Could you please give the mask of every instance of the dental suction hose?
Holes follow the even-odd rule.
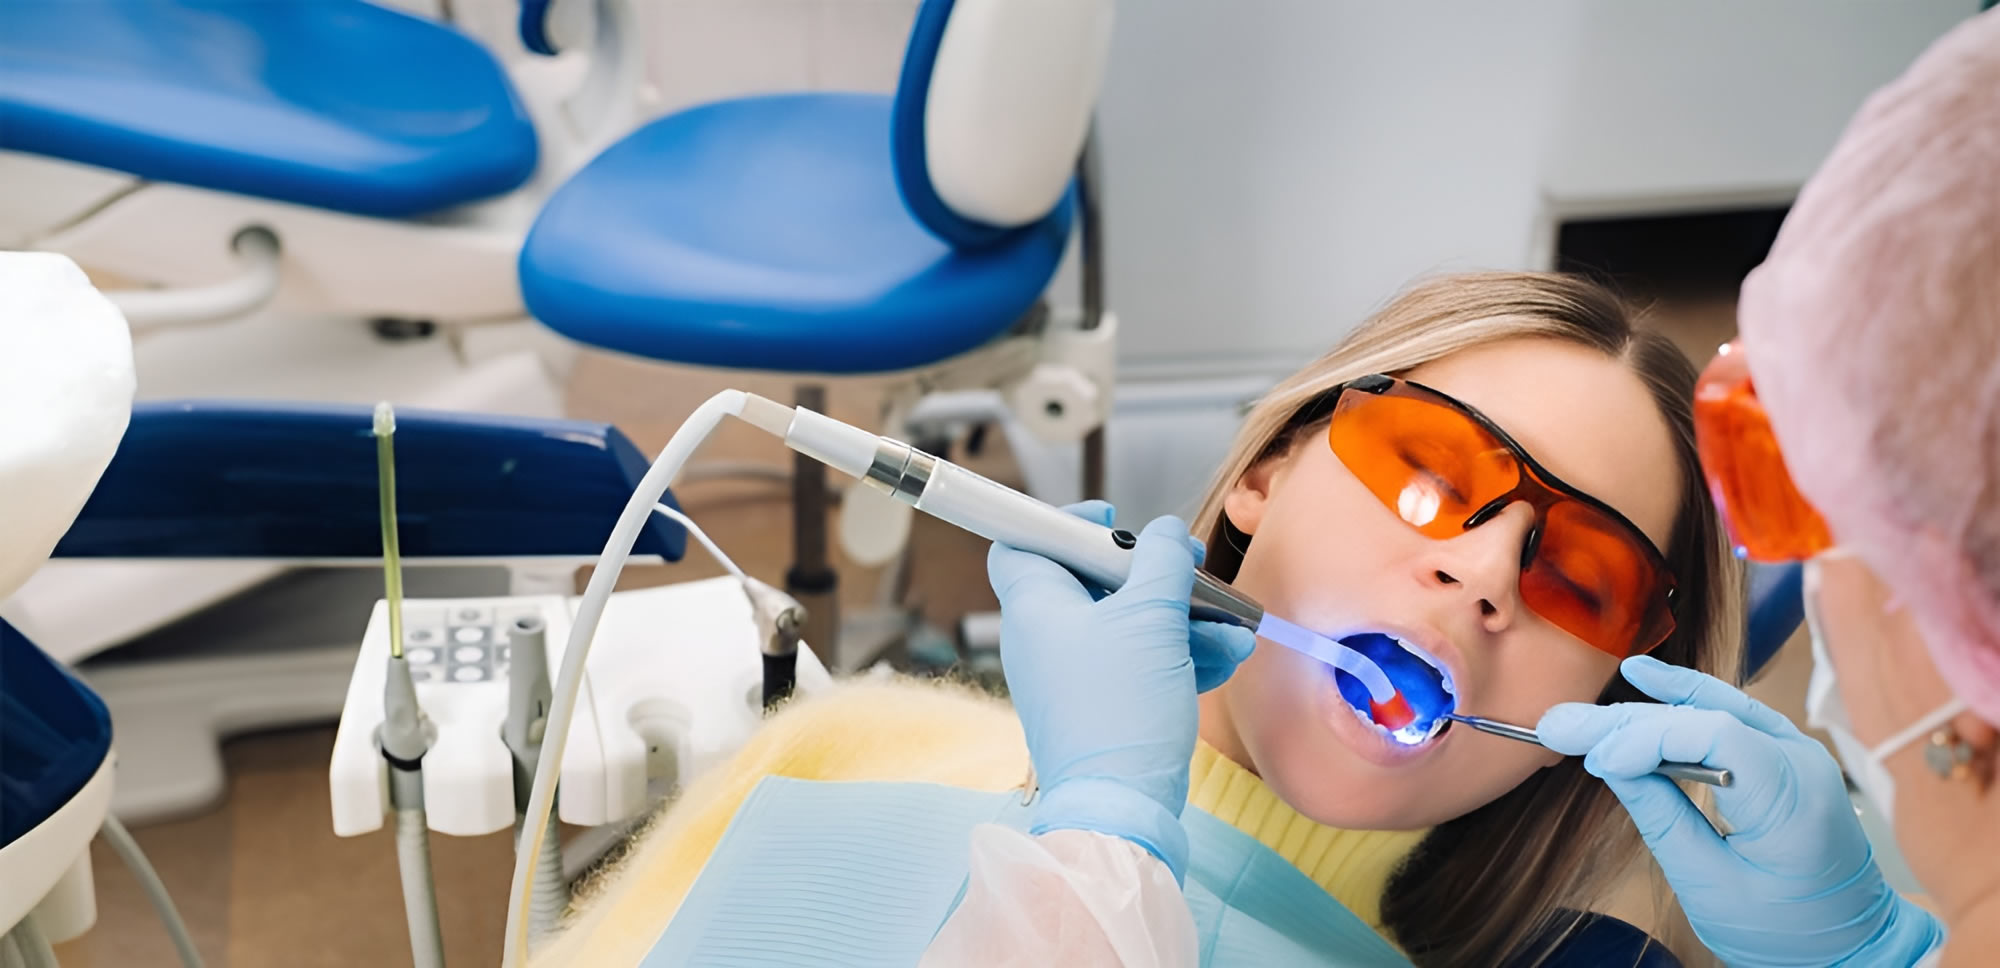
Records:
[[[724,390],[703,403],[675,433],[640,482],[614,526],[584,592],[569,633],[536,763],[522,834],[516,851],[503,953],[503,967],[514,968],[525,965],[528,951],[527,918],[537,865],[549,827],[562,760],[581,689],[583,669],[598,624],[628,556],[655,507],[701,443],[729,415],[739,415],[762,427],[768,416],[753,419],[745,410],[761,413],[767,407],[788,415],[791,408],[735,390]]]

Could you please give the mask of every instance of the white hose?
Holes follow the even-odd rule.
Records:
[[[638,536],[661,499],[694,452],[727,415],[741,414],[747,397],[741,390],[722,390],[698,407],[674,434],[633,493],[615,525],[589,581],[569,632],[525,812],[523,839],[516,851],[503,952],[503,968],[523,968],[528,954],[528,917],[537,862],[550,824],[562,760],[581,687],[585,663],[598,623]]]
[[[740,568],[693,520],[683,513],[663,503],[654,505],[654,511],[672,519],[683,526],[729,574],[740,582],[747,582],[747,576]]]
[[[46,936],[41,930],[35,917],[32,913],[16,925],[10,935],[18,944],[22,962],[26,968],[60,968],[51,945]]]
[[[413,959],[414,968],[444,968],[443,949],[429,847],[427,818],[422,808],[396,808],[395,813],[395,832]]]
[[[530,910],[530,938],[540,938],[554,929],[569,905],[571,897],[569,883],[564,874],[562,847],[557,837],[543,837],[541,850],[537,859],[536,876]],[[520,825],[525,828],[525,816]]]
[[[224,321],[246,315],[269,303],[277,292],[282,278],[278,239],[266,229],[250,228],[238,234],[231,244],[244,271],[230,280],[207,286],[173,289],[113,291],[106,294],[126,318],[134,334],[192,324]]]
[[[203,962],[194,945],[187,927],[158,874],[128,830],[114,816],[106,815],[100,831],[106,841],[136,879],[165,927],[180,959],[185,968],[202,968]]]

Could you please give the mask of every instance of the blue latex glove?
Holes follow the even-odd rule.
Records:
[[[1197,727],[1196,692],[1220,685],[1255,646],[1254,634],[1245,629],[1189,620],[1189,600],[1201,548],[1178,518],[1161,517],[1140,533],[1125,587],[1100,599],[1065,568],[1046,558],[997,544],[989,552],[988,573],[1002,610],[1001,654],[1006,680],[1024,732],[1040,790],[1030,832],[1083,828],[1129,839],[1159,857],[1180,881],[1184,876],[1189,847],[1179,818],[1185,804]],[[1109,526],[1113,509],[1100,501],[1069,508],[1074,514]]]
[[[1851,805],[1838,764],[1825,748],[1782,715],[1716,678],[1644,656],[1624,660],[1622,673],[1636,688],[1665,703],[1561,704],[1551,708],[1536,727],[1546,746],[1568,755],[1585,754],[1585,769],[1606,781],[1630,813],[1702,941],[1730,966],[1910,966],[1943,942],[1943,927],[1932,915],[1896,894],[1883,879]],[[1676,784],[1650,772],[1665,761],[1696,762],[1733,771],[1734,785],[1715,789],[1715,808],[1732,832],[1720,835]]]

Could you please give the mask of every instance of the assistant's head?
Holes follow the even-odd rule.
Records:
[[[1405,293],[1254,407],[1196,522],[1210,549],[1206,567],[1288,619],[1328,632],[1384,631],[1418,647],[1450,670],[1459,711],[1530,724],[1556,702],[1640,698],[1614,677],[1623,650],[1653,644],[1656,658],[1734,677],[1737,581],[1698,471],[1690,415],[1695,369],[1663,336],[1636,328],[1628,307],[1595,283],[1557,274],[1480,274],[1436,278]],[[1202,701],[1203,738],[1257,773],[1292,806],[1321,823],[1356,829],[1438,828],[1411,864],[1422,867],[1440,839],[1475,838],[1465,871],[1440,880],[1434,897],[1397,882],[1383,912],[1402,937],[1399,910],[1412,910],[1484,945],[1515,929],[1488,916],[1507,891],[1556,899],[1589,887],[1585,859],[1629,828],[1607,790],[1572,761],[1524,744],[1456,728],[1416,751],[1398,749],[1357,720],[1329,668],[1266,642],[1232,679]],[[1360,430],[1375,440],[1341,448],[1341,415],[1300,420],[1302,408],[1323,409],[1329,389],[1377,372],[1433,389],[1463,405],[1462,420],[1410,432],[1407,420]],[[1480,476],[1505,475],[1526,464],[1503,445],[1502,434],[1525,452],[1536,486],[1471,516],[1449,513]],[[1645,643],[1617,636],[1620,621],[1591,622],[1578,611],[1640,616],[1669,581],[1674,589],[1674,631]],[[1391,461],[1432,478],[1426,489],[1385,490],[1364,461]],[[1547,913],[1538,902],[1514,913],[1515,926]],[[1642,564],[1664,572],[1665,580],[1645,580]]]

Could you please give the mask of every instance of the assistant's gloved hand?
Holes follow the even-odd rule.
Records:
[[[1936,918],[1893,892],[1882,876],[1848,797],[1838,764],[1826,749],[1777,712],[1714,677],[1643,656],[1626,659],[1621,672],[1636,688],[1665,703],[1561,704],[1551,708],[1536,727],[1545,745],[1564,754],[1586,754],[1584,768],[1607,782],[1630,813],[1704,944],[1730,966],[1909,966],[1943,942],[1943,930]],[[1731,832],[1720,835],[1676,784],[1650,772],[1665,761],[1696,762],[1733,771],[1733,785],[1715,789],[1716,808]]]
[[[1178,518],[1161,517],[1140,533],[1125,587],[1099,599],[1067,570],[1049,559],[996,544],[988,555],[989,579],[1002,607],[1001,651],[1006,680],[1022,725],[1041,792],[1030,832],[1083,828],[1130,839],[1159,857],[1179,880],[1184,877],[1188,847],[1179,817],[1185,805],[1197,726],[1196,692],[1220,685],[1255,646],[1254,634],[1243,629],[1189,620],[1190,594],[1201,549]],[[1109,526],[1113,509],[1104,502],[1086,502],[1070,512]]]

